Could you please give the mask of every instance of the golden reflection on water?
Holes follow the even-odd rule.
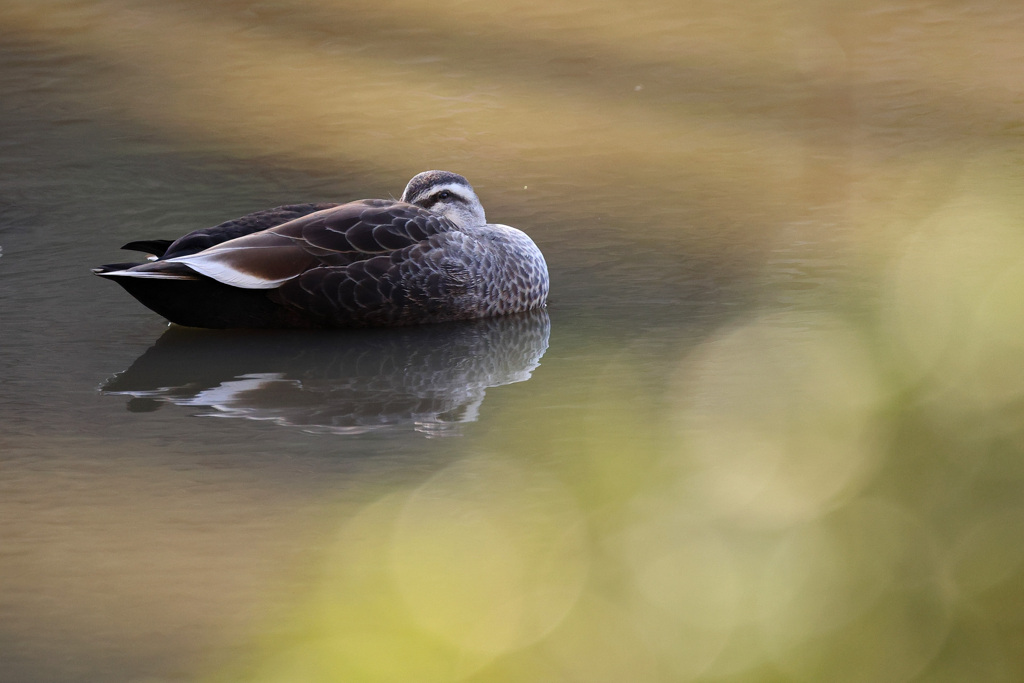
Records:
[[[276,468],[196,495],[210,474],[179,474],[148,484],[149,469],[60,497],[60,507],[15,517],[14,534],[51,552],[5,562],[8,621],[39,633],[72,611],[60,635],[87,659],[94,611],[108,615],[131,603],[124,621],[102,626],[104,648],[128,640],[157,662],[202,649],[155,627],[135,638],[133,628],[153,622],[243,644],[213,652],[180,675],[201,680],[293,681],[342,680],[818,681],[1011,680],[1024,676],[1017,639],[1024,611],[1023,552],[1024,240],[1021,236],[1021,11],[1010,3],[592,2],[154,2],[67,3],[9,0],[0,7],[4,39],[40,42],[108,71],[76,104],[179,142],[178,151],[211,150],[324,172],[341,168],[388,178],[447,164],[501,186],[507,207],[525,195],[560,259],[596,280],[614,256],[586,251],[591,233],[649,243],[678,261],[749,256],[764,272],[744,285],[762,305],[736,311],[690,348],[673,350],[654,380],[644,350],[564,335],[529,382],[486,404],[476,436],[452,446],[448,464],[393,482],[358,488],[360,499],[279,482]],[[797,291],[816,251],[850,274]],[[204,589],[182,596],[169,586],[183,577]],[[29,470],[20,491],[49,486]],[[171,506],[181,488],[194,509]]]
[[[622,183],[640,201],[659,201],[672,192],[727,219],[768,223],[827,215],[873,235],[880,227],[858,215],[913,178],[945,182],[953,148],[959,154],[998,146],[999,120],[1015,116],[1014,86],[1024,77],[1020,60],[1011,59],[1018,9],[987,3],[904,6],[768,1],[748,3],[519,3],[296,1],[271,3],[115,0],[99,3],[53,3],[12,0],[0,8],[4,30],[22,40],[55,41],[62,49],[105,67],[104,80],[81,105],[190,141],[199,149],[216,148],[332,172],[344,166],[406,175],[427,167],[452,165],[477,178],[498,178],[539,191],[572,178],[577,202],[545,196],[549,216],[596,215],[619,218],[630,206],[604,188]],[[662,240],[665,233],[685,230],[680,209],[655,209],[637,240]],[[733,233],[718,222],[722,248]]]

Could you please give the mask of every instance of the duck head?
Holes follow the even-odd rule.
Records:
[[[460,227],[464,228],[481,226],[486,224],[485,212],[473,188],[463,176],[447,171],[434,170],[421,173],[411,179],[404,190],[401,200],[410,203],[447,218]]]

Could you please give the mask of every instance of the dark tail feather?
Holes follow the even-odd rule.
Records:
[[[158,258],[162,257],[174,240],[140,240],[130,242],[122,246],[120,249],[141,252],[153,255]]]
[[[92,272],[97,275],[103,276],[108,273],[114,271],[122,271],[142,264],[138,262],[129,262],[125,263],[108,264],[98,267],[92,269]]]

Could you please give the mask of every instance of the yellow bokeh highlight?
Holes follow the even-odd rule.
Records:
[[[864,499],[810,525],[794,528],[768,561],[757,597],[762,637],[773,661],[804,681],[911,681],[932,659],[948,634],[951,612],[939,547],[935,547],[933,532],[908,513],[883,502]]]
[[[679,463],[686,473],[681,491],[705,514],[755,526],[785,525],[818,515],[857,490],[873,470],[876,460],[870,419],[884,393],[859,334],[841,321],[818,315],[774,314],[755,318],[725,331],[686,356],[677,376],[679,447]]]
[[[584,527],[572,496],[550,476],[538,471],[526,471],[503,459],[483,456],[456,461],[414,489],[390,494],[359,511],[342,529],[335,544],[326,550],[317,582],[297,606],[261,636],[254,661],[220,671],[212,680],[229,680],[240,675],[258,681],[325,680],[387,681],[394,680],[442,681],[466,679],[500,656],[532,644],[557,627],[579,599],[587,577],[589,560]]]
[[[396,526],[391,553],[391,573],[415,620],[429,631],[467,651],[493,655],[517,649],[540,638],[557,625],[576,601],[586,579],[588,559],[583,522],[569,494],[553,479],[537,471],[528,471],[501,462],[480,458],[459,462],[429,480],[411,495]]]

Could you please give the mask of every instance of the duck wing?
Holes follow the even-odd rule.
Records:
[[[494,265],[478,241],[459,231],[436,233],[407,247],[343,265],[323,265],[308,270],[284,283],[270,295],[271,299],[303,314],[321,325],[330,327],[393,326],[471,318],[481,316],[480,298],[487,286],[487,270]]]
[[[338,203],[307,203],[285,205],[259,211],[206,228],[193,231],[175,240],[140,240],[127,243],[121,249],[141,252],[167,259],[197,253],[223,242],[267,229],[307,215],[315,212],[338,206]]]
[[[454,231],[457,227],[447,219],[410,204],[387,200],[362,200],[319,211],[262,231],[222,242],[197,253],[168,258],[135,268],[136,271],[158,271],[162,267],[185,267],[227,285],[248,289],[273,289],[311,269],[324,266],[339,267],[393,253],[413,246],[432,236]]]

